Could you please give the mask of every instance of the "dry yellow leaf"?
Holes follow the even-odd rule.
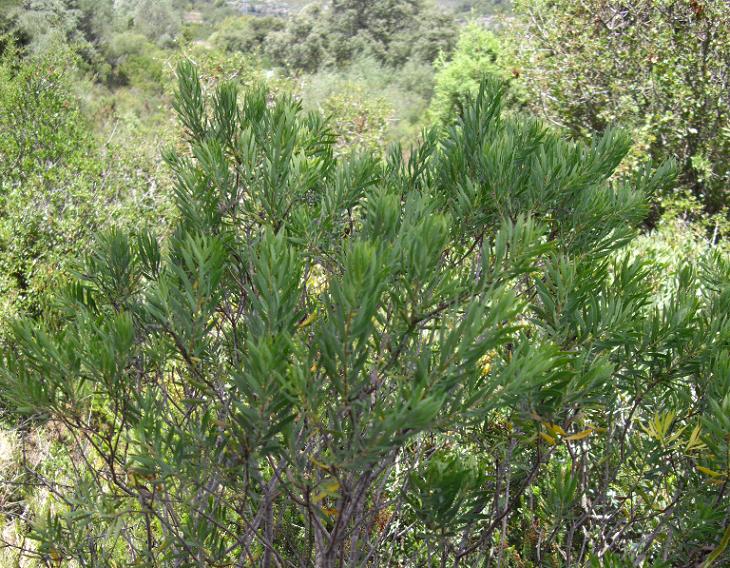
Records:
[[[298,329],[301,329],[306,327],[310,325],[315,321],[317,317],[317,313],[316,308],[312,313],[307,316],[302,322],[297,325]]]
[[[332,496],[336,493],[340,486],[339,482],[336,480],[332,480],[323,484],[322,490],[311,499],[312,503],[317,503],[328,497]]]
[[[593,433],[593,429],[590,428],[575,434],[568,436],[567,436],[563,439],[570,441],[576,441],[584,439],[591,435]]]
[[[331,467],[327,464],[320,461],[319,461],[313,457],[310,456],[310,461],[315,465],[321,469],[325,471],[329,471]]]
[[[540,432],[539,434],[541,438],[542,438],[548,443],[551,445],[555,445],[556,443],[556,439],[551,436],[543,432]]]
[[[555,436],[563,437],[567,435],[563,428],[559,425],[552,423],[544,422],[541,424]]]
[[[699,471],[709,476],[717,478],[718,477],[722,477],[722,474],[706,467],[697,465],[696,468]]]

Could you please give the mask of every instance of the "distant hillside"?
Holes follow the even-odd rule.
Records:
[[[511,10],[511,0],[435,0],[436,4],[446,10],[461,14],[467,14],[472,12],[479,15],[501,13]],[[299,11],[314,0],[231,0],[228,5],[238,6],[243,12],[269,14],[267,15],[290,13]]]
[[[436,0],[437,4],[442,7],[453,12],[467,14],[472,12],[479,15],[485,15],[502,13],[511,11],[512,7],[512,0]]]
[[[12,9],[20,5],[21,0],[0,0],[0,17],[6,14]]]
[[[296,12],[309,2],[305,0],[232,0],[227,3],[231,6],[236,7],[242,12],[250,14],[271,15],[277,15],[284,16],[292,12]]]

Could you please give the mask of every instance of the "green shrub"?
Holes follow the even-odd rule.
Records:
[[[321,106],[322,110],[330,119],[333,130],[338,139],[338,146],[341,150],[358,151],[365,149],[374,150],[382,148],[391,111],[384,98],[374,97],[359,84],[354,83],[340,82],[341,89],[327,97]]]
[[[636,145],[632,159],[635,168],[648,158],[676,157],[680,168],[676,192],[681,196],[688,193],[699,200],[707,214],[721,212],[727,217],[727,189],[730,182],[730,31],[730,4],[722,0],[671,2],[660,0],[622,2],[597,0],[586,2],[526,0],[517,3],[521,16],[517,28],[523,85],[535,110],[578,135],[589,137],[613,124],[621,124],[636,133]]]
[[[164,54],[142,34],[133,32],[123,32],[114,35],[106,48],[106,58],[111,67],[113,86],[130,86],[149,91],[162,90],[166,76],[163,63]]]
[[[112,156],[99,149],[91,126],[80,113],[79,102],[73,94],[72,56],[67,51],[21,60],[11,48],[0,61],[0,295],[2,302],[0,337],[4,336],[6,319],[19,313],[38,315],[48,307],[46,292],[65,278],[70,261],[87,248],[96,234],[113,219],[123,223],[135,217],[140,221],[163,201],[160,197],[140,198],[139,180],[125,167],[126,161],[122,155]],[[135,210],[126,209],[131,200]]]
[[[20,307],[38,312],[38,295],[55,277],[54,266],[80,236],[93,228],[92,188],[90,180],[101,174],[101,165],[88,157],[94,152],[88,129],[79,114],[77,105],[70,93],[68,78],[63,70],[64,58],[37,58],[20,64],[12,51],[4,55],[0,68],[0,179],[2,199],[0,214],[0,271],[2,277],[0,290],[5,318]],[[87,219],[91,226],[84,226]]]
[[[476,23],[470,23],[461,30],[456,47],[450,58],[441,57],[436,63],[434,94],[429,111],[435,119],[443,119],[454,114],[464,107],[468,99],[473,98],[478,93],[480,82],[486,78],[505,80],[512,78],[499,38],[495,34]]]
[[[649,260],[632,259],[627,248],[647,210],[645,198],[670,181],[671,164],[622,182],[611,177],[631,146],[626,136],[611,130],[588,145],[567,141],[532,120],[502,116],[502,87],[486,85],[448,128],[431,130],[407,157],[395,149],[383,163],[367,154],[336,156],[332,131],[318,114],[303,114],[296,102],[255,89],[241,99],[235,86],[225,83],[207,97],[193,67],[181,65],[176,106],[190,146],[165,156],[175,175],[178,223],[170,238],[113,231],[98,242],[73,284],[57,298],[67,318],[54,324],[18,320],[1,368],[4,396],[15,413],[51,418],[65,430],[74,465],[57,474],[47,515],[28,519],[30,543],[43,560],[96,565],[293,565],[327,567],[372,565],[483,565],[487,560],[524,565],[676,565],[726,559],[730,415],[730,262],[719,254],[706,257],[701,271],[682,267],[670,301],[656,301]]]
[[[320,110],[330,117],[332,125],[339,137],[339,145],[343,148],[349,145],[384,149],[390,144],[396,142],[410,142],[416,138],[423,123],[433,81],[433,73],[430,65],[410,61],[395,74],[391,69],[380,64],[374,58],[358,58],[345,68],[337,70],[321,70],[314,74],[304,76],[291,87],[307,110]]]
[[[260,51],[265,44],[268,34],[281,30],[286,26],[281,18],[271,17],[231,17],[222,22],[210,38],[211,43],[220,50],[227,52],[235,52],[254,53]]]

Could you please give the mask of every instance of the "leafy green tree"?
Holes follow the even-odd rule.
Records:
[[[60,46],[73,46],[88,62],[96,59],[98,45],[108,36],[113,20],[113,0],[20,0],[8,13],[12,23],[12,29],[19,43],[30,46],[31,51],[38,52],[52,51]]]
[[[648,274],[653,266],[627,253],[651,194],[671,180],[671,163],[622,181],[612,176],[631,146],[625,135],[611,130],[588,145],[568,141],[533,120],[502,116],[502,86],[486,85],[450,126],[432,130],[407,155],[396,147],[382,161],[368,154],[336,156],[328,123],[287,98],[270,99],[259,89],[241,98],[231,83],[206,96],[192,64],[181,65],[176,106],[189,146],[165,156],[176,177],[177,227],[167,240],[148,232],[112,232],[99,241],[73,284],[57,299],[68,317],[56,324],[18,321],[0,373],[6,403],[17,413],[52,418],[64,434],[73,466],[49,479],[28,467],[27,483],[47,485],[53,502],[45,515],[29,519],[33,554],[50,563],[171,566],[401,566],[505,564],[587,566],[680,565],[726,561],[730,423],[730,261],[719,255],[708,256],[701,273],[682,266],[669,301],[657,301]]]
[[[182,20],[181,10],[175,6],[174,0],[121,0],[115,4],[115,15],[122,27],[132,28],[152,41],[162,45],[172,45],[180,31]]]
[[[326,15],[321,5],[314,3],[307,6],[288,22],[286,29],[272,34],[267,38],[266,53],[272,60],[288,68],[309,72],[314,72],[323,64],[326,58],[327,43],[326,39],[327,27],[325,21]]]
[[[13,17],[17,8],[20,4],[22,0],[0,0],[0,34],[5,34],[11,31]]]
[[[521,40],[518,44],[525,87],[536,110],[575,134],[588,136],[618,122],[636,133],[635,163],[648,156],[659,158],[675,156],[680,167],[678,192],[686,191],[700,200],[706,213],[726,212],[728,189],[730,178],[730,4],[722,0],[694,0],[683,2],[659,0],[626,2],[594,0],[586,2],[524,0],[517,3],[521,24],[518,30]]]
[[[440,0],[439,3],[453,10],[457,13],[463,13],[471,15],[476,15],[489,16],[499,14],[511,13],[512,9],[512,0]]]
[[[216,29],[210,40],[217,48],[227,52],[235,52],[254,53],[260,51],[265,44],[267,37],[270,33],[283,30],[286,25],[281,18],[271,17],[231,17],[224,20]]]
[[[509,69],[499,37],[478,23],[470,23],[461,30],[455,49],[449,58],[441,57],[435,62],[434,92],[431,104],[430,113],[434,118],[443,119],[453,115],[455,111],[463,109],[468,99],[477,95],[482,80],[488,77],[505,81],[513,78],[513,74]]]

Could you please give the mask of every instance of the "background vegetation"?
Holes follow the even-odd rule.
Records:
[[[730,9],[724,0],[614,2],[351,0],[225,2],[197,0],[0,0],[0,566],[722,566],[730,562],[730,260],[727,254],[730,145]]]

